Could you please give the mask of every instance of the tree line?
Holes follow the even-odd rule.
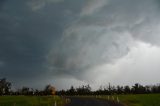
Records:
[[[56,91],[55,87],[51,85],[46,85],[43,90],[34,89],[27,87],[23,87],[20,89],[15,90],[17,91],[13,91],[11,88],[12,84],[4,78],[0,79],[0,95],[35,95],[39,96],[46,95],[72,95],[70,96],[75,95],[106,95],[123,94],[143,94],[156,93],[160,93],[160,84],[154,85],[150,85],[144,86],[138,83],[137,83],[132,86],[127,86],[129,85],[123,86],[114,86],[110,84],[104,87],[102,85],[98,90],[94,91],[92,89],[90,86],[91,85],[83,85],[79,87],[75,88],[74,86],[71,86],[70,89],[66,90],[62,90]]]
[[[107,87],[103,87],[101,86],[98,90],[94,91],[92,91],[90,86],[88,85],[84,86],[84,85],[80,87],[76,88],[75,89],[72,85],[70,89],[66,90],[57,91],[57,94],[60,95],[107,95],[122,94],[143,94],[156,93],[160,93],[160,84],[154,85],[150,85],[144,86],[138,83],[137,83],[132,86],[127,86],[129,85],[123,86],[113,86],[110,84],[109,83]]]
[[[34,88],[25,87],[25,86],[21,88],[14,91],[11,89],[12,84],[10,83],[12,82],[7,81],[6,78],[2,78],[1,80],[0,78],[0,95],[35,95],[39,96],[48,95],[55,95],[56,93],[55,87],[51,85],[46,85],[43,90],[33,89]]]

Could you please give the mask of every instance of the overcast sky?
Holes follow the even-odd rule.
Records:
[[[146,85],[160,83],[160,4],[160,0],[0,0],[0,78],[5,77],[12,82],[15,88],[26,86],[37,88],[42,88],[47,84],[53,84],[58,89],[63,89],[70,88],[71,85],[78,86],[85,84],[90,84],[94,89],[99,88],[100,85],[107,85],[109,82],[113,85],[131,85],[137,82]]]

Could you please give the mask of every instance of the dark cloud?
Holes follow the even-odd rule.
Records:
[[[135,42],[143,42],[159,46],[159,41],[160,37],[158,37],[160,25],[159,20],[160,18],[158,0],[119,0],[120,1],[112,0],[77,0],[79,1],[71,0],[29,0],[25,1],[19,0],[1,0],[0,3],[0,69],[1,77],[7,77],[19,84],[23,84],[33,85],[38,82],[41,82],[45,84],[49,82],[53,83],[53,82],[57,83],[59,81],[52,81],[59,79],[61,77],[71,80],[71,83],[75,84],[75,82],[81,83],[86,82],[90,82],[97,74],[97,70],[101,70],[106,68],[106,70],[103,74],[113,74],[112,71],[118,66],[111,67],[111,64],[117,64],[118,59],[125,57],[136,44]],[[34,80],[33,84],[28,83]],[[89,75],[93,72],[93,76]],[[99,74],[98,74],[100,76],[104,76]]]
[[[32,9],[28,4],[29,3],[35,2],[31,0],[25,1],[17,0],[13,1],[11,0],[7,0],[3,1],[1,0],[0,5],[3,6],[3,10],[0,11],[0,67],[1,77],[6,77],[10,79],[19,84],[28,83],[34,80],[39,81],[40,79],[45,81],[48,78],[53,75],[48,75],[49,72],[47,66],[46,58],[50,49],[59,46],[57,43],[61,38],[62,32],[63,34],[63,29],[75,18],[76,18],[77,11],[81,11],[76,7],[82,6],[83,5],[72,6],[75,2],[71,2],[71,1],[63,3],[63,2],[56,4],[58,1],[57,2],[53,0],[53,3],[51,0],[47,1],[45,1],[45,6],[41,7],[42,8],[34,12]],[[37,1],[37,2],[41,3],[44,1],[38,0]],[[35,84],[31,84],[29,85],[33,85]],[[80,2],[76,2],[79,3],[80,5]]]
[[[114,64],[118,58],[121,58],[126,55],[130,50],[130,48],[135,44],[132,42],[139,41],[159,45],[158,40],[160,39],[157,35],[159,32],[159,21],[158,6],[156,5],[156,1],[145,0],[135,0],[137,1],[127,0],[116,1],[106,0],[100,0],[98,6],[96,5],[96,1],[89,2],[85,5],[80,13],[80,17],[73,22],[72,22],[70,26],[66,28],[63,34],[61,43],[60,41],[58,46],[55,50],[55,48],[49,53],[49,57],[50,67],[54,74],[55,70],[59,74],[68,74],[82,81],[85,80],[87,83],[90,79],[94,79],[90,75],[90,73],[93,73],[92,68],[100,66],[104,64]],[[97,6],[96,8],[93,6]]]
[[[0,3],[0,11],[2,9],[4,4],[6,0],[1,0]]]

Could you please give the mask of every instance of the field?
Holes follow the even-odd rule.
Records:
[[[56,96],[0,96],[0,106],[54,106],[56,101],[57,106],[63,106],[64,100],[63,101],[60,97]]]
[[[160,106],[160,94],[139,94],[135,95],[118,95],[118,97],[121,103],[122,103],[126,106]],[[108,96],[103,96],[103,98],[108,99]],[[114,96],[115,100],[116,102],[117,100],[117,96]],[[112,99],[112,97],[109,98]]]
[[[57,106],[63,106],[66,101],[66,100],[61,98],[57,96],[0,96],[0,106],[55,106],[55,101]],[[125,105],[123,106],[160,106],[160,94],[137,94],[135,95],[114,95],[114,101],[118,102],[117,101],[117,96],[118,96],[119,101]],[[107,99],[108,101],[108,96],[96,96],[96,98],[100,98]],[[111,97],[110,95],[109,100],[113,100],[112,95]],[[92,96],[79,96],[82,97],[94,97]]]

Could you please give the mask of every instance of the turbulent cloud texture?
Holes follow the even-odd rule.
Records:
[[[82,9],[81,13],[79,13],[83,16],[84,15],[90,15],[96,12],[97,12],[103,8],[101,7],[104,7],[107,3],[109,1],[105,0],[97,0],[99,1],[95,0],[87,0],[85,5]]]
[[[64,1],[62,0],[31,0],[28,2],[28,6],[34,11],[36,11],[44,8],[47,4],[58,3]]]
[[[24,1],[16,0],[14,1],[9,0],[0,2],[0,35],[1,39],[0,52],[0,61],[1,77],[5,76],[21,85],[22,84],[38,86],[42,86],[48,83],[54,84],[59,88],[67,88],[71,85],[91,84],[94,88],[94,89],[101,85],[109,84],[108,82],[115,84],[132,84],[138,82],[145,84],[158,83],[160,79],[156,76],[160,74],[159,70],[160,68],[158,64],[159,63],[160,39],[160,16],[159,12],[160,8],[160,4],[158,0],[75,0],[30,0]],[[22,82],[18,81],[23,78]],[[32,84],[28,83],[32,80]],[[153,78],[149,75],[155,76]],[[29,75],[30,79],[27,79]]]

